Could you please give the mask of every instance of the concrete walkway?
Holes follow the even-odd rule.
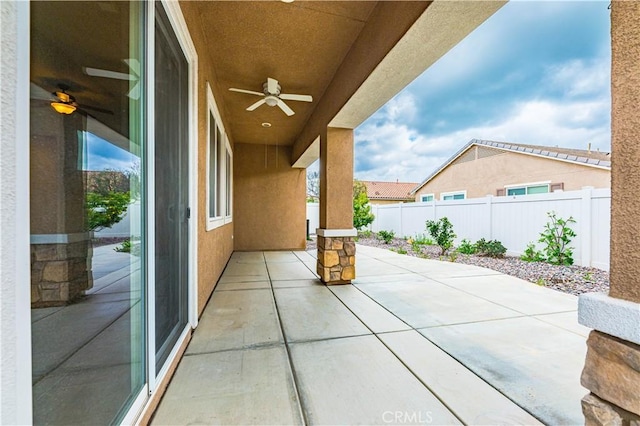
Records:
[[[234,253],[201,318],[199,326],[153,419],[154,424],[537,424],[583,424],[579,400],[588,392],[578,384],[584,359],[587,330],[577,324],[577,298],[486,269],[466,265],[413,258],[377,248],[357,246],[357,279],[352,286],[325,287],[316,280],[314,252],[268,252]]]

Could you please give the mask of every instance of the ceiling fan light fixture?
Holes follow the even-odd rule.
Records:
[[[265,102],[267,105],[272,107],[277,105],[278,101],[278,98],[274,96],[268,96],[265,98]]]
[[[59,113],[68,115],[73,113],[76,109],[77,108],[73,105],[68,103],[60,102],[51,102],[51,105],[54,110]]]

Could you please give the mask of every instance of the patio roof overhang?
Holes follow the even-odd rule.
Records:
[[[313,143],[325,127],[355,128],[503,5],[505,1],[462,2],[346,1],[325,2],[297,1],[292,3],[255,1],[239,2],[195,2],[185,1],[180,3],[183,9],[192,9],[186,15],[199,17],[208,49],[199,59],[211,61],[218,79],[211,84],[230,137],[235,143],[293,145],[292,163],[304,168],[318,157],[306,151],[318,151]],[[261,107],[250,113],[245,109],[258,99],[254,96],[228,91],[232,87],[261,92],[267,77],[278,79],[285,93],[308,94],[313,96],[313,103],[289,102],[296,115],[288,117],[278,108]],[[267,133],[261,125],[264,121],[272,124]]]

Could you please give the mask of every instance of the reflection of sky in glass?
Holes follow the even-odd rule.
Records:
[[[130,170],[135,166],[139,165],[140,158],[117,146],[89,132],[84,132],[86,147],[85,152],[86,156],[84,161],[83,170],[90,170],[94,171],[107,169],[124,170]]]

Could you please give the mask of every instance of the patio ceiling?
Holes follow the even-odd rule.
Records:
[[[208,50],[208,56],[215,69],[217,81],[216,100],[226,118],[227,131],[236,143],[292,145],[299,135],[324,97],[336,95],[327,90],[341,65],[366,27],[374,23],[382,8],[401,14],[403,18],[395,21],[396,36],[391,39],[394,44],[429,4],[429,2],[397,2],[393,5],[382,5],[373,1],[342,1],[323,2],[301,1],[286,3],[277,1],[207,2],[182,2],[182,9],[197,7]],[[308,94],[313,96],[313,103],[286,101],[296,113],[289,118],[277,107],[261,106],[252,112],[245,111],[247,107],[260,99],[256,96],[228,91],[232,87],[261,92],[267,76],[279,80],[283,93]],[[266,130],[260,125],[264,122],[272,123],[272,128]],[[332,88],[341,92],[352,87]],[[376,45],[371,45],[374,57]]]
[[[298,161],[327,126],[355,128],[503,5],[506,1],[379,1],[343,1],[321,2],[298,0],[290,4],[278,1],[204,2],[182,1],[181,6],[186,16],[197,17],[208,49],[206,55],[215,70],[215,81],[211,84],[229,136],[237,143],[293,145],[292,163]],[[313,103],[288,101],[295,114],[289,118],[277,107],[260,106],[253,112],[245,111],[248,106],[260,99],[256,96],[228,91],[232,87],[260,92],[268,76],[280,81],[283,93],[308,94],[313,96]],[[273,126],[266,130],[260,125],[265,121]]]

